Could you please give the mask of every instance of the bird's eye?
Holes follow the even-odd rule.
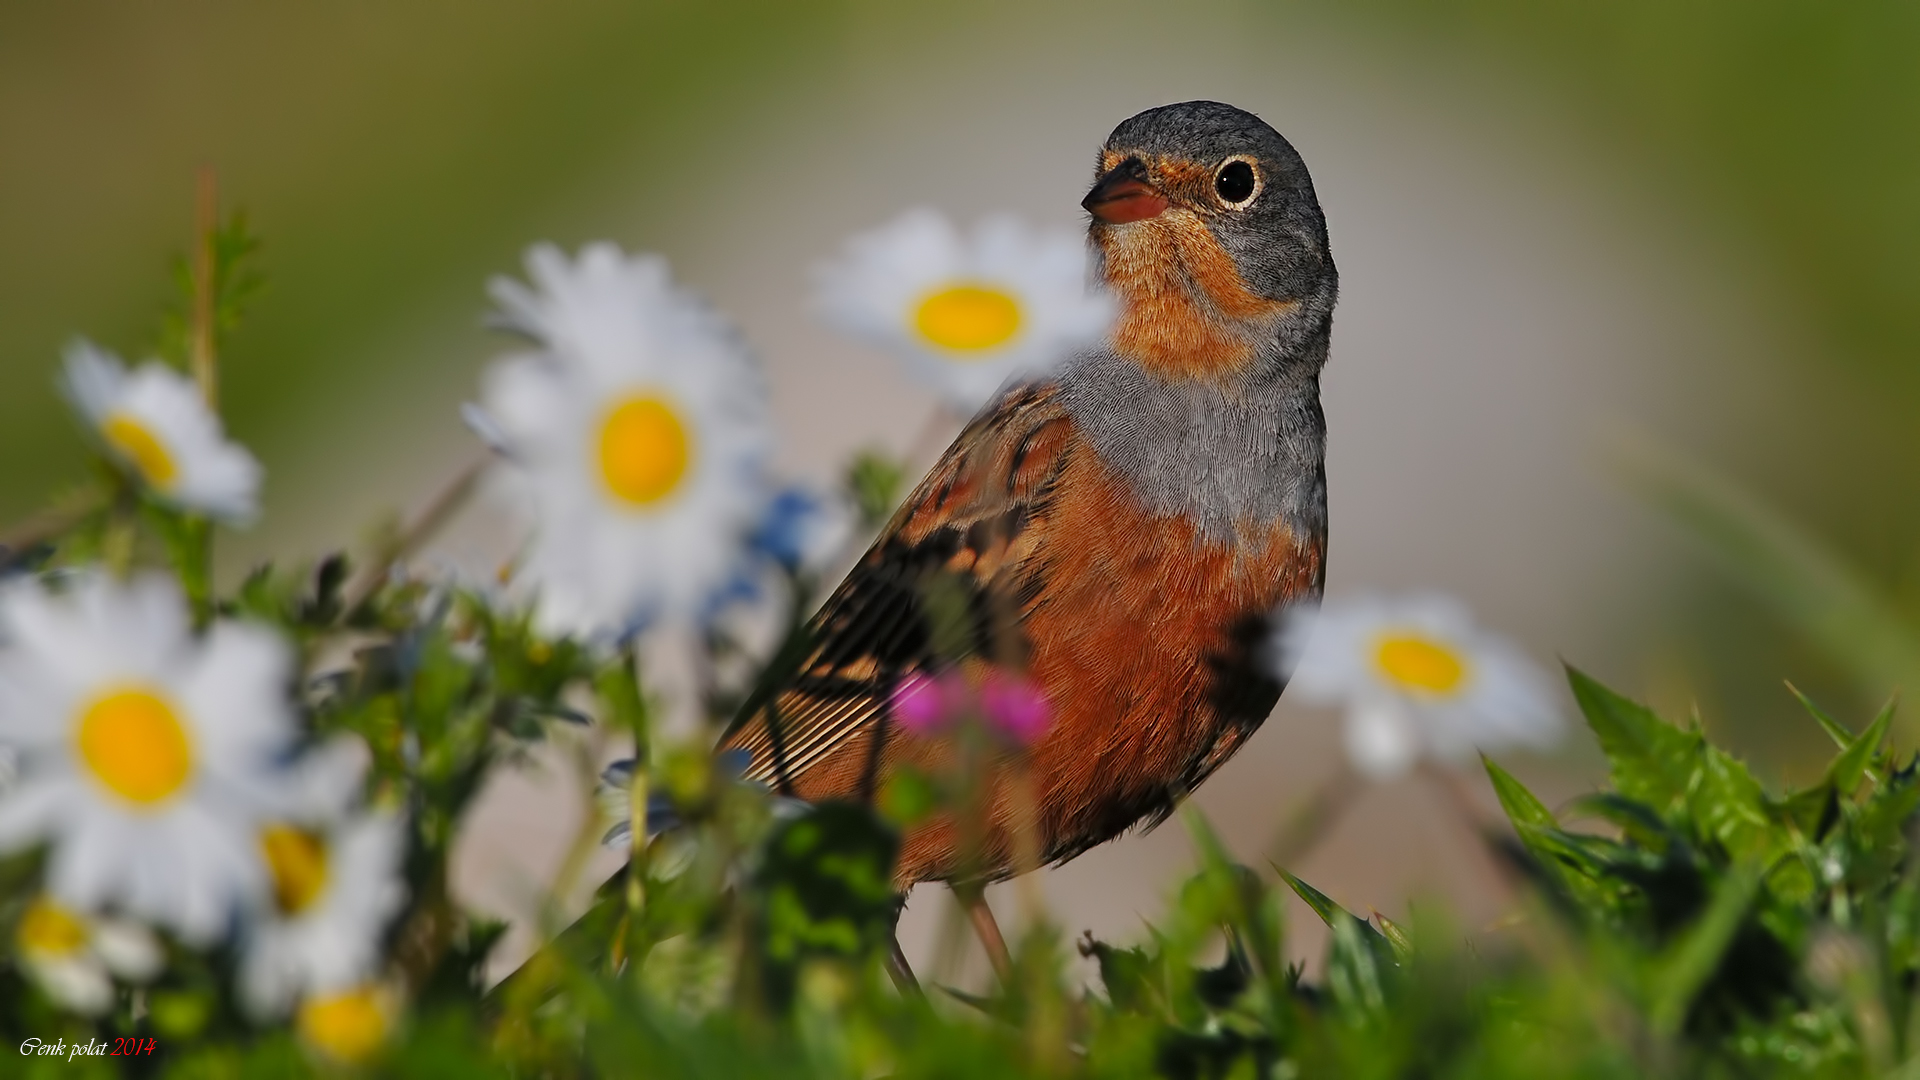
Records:
[[[1260,179],[1251,163],[1243,159],[1235,158],[1224,162],[1216,173],[1214,183],[1217,196],[1229,206],[1241,206],[1250,202],[1260,188]]]

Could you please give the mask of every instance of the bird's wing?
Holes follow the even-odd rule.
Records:
[[[1073,426],[1053,387],[1044,384],[1017,388],[966,427],[811,621],[806,657],[783,683],[756,694],[723,745],[750,753],[746,777],[792,792],[793,781],[881,719],[894,684],[909,672],[942,669],[970,656],[1013,667],[1024,663],[1027,646],[1019,627],[1039,592],[1040,564],[1055,484],[1075,444]]]

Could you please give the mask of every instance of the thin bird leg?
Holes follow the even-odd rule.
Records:
[[[1010,953],[993,913],[984,898],[984,890],[980,885],[952,884],[952,891],[966,912],[996,974],[1004,986],[1010,981],[1012,970]]]
[[[891,950],[886,960],[887,970],[898,991],[904,996],[913,997],[923,997],[923,991],[905,956],[896,934],[890,939]]]

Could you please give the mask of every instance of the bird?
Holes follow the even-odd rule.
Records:
[[[1094,267],[1119,309],[1108,337],[1041,376],[1011,383],[970,420],[807,624],[800,662],[754,695],[718,746],[745,759],[745,777],[805,802],[869,799],[903,768],[940,769],[952,745],[891,722],[890,695],[909,676],[1016,674],[1043,695],[1052,723],[1022,754],[1027,804],[1002,782],[985,799],[988,821],[971,854],[954,817],[935,817],[906,831],[894,875],[899,889],[930,880],[974,888],[1023,871],[1016,829],[1030,827],[1038,860],[1057,865],[1136,827],[1154,826],[1239,749],[1272,711],[1284,687],[1263,646],[1282,610],[1319,599],[1327,554],[1326,428],[1319,391],[1339,285],[1324,216],[1303,159],[1279,132],[1252,113],[1217,101],[1189,101],[1146,110],[1117,125],[1100,148],[1085,208]]]

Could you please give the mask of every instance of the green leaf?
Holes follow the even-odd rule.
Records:
[[[1396,959],[1403,964],[1411,960],[1414,949],[1414,942],[1405,929],[1383,914],[1376,911],[1373,914],[1373,921],[1380,933],[1393,949]]]
[[[1351,915],[1332,924],[1333,940],[1328,962],[1327,979],[1334,998],[1349,1014],[1376,1017],[1385,1011],[1384,969],[1392,963],[1391,948],[1369,924]]]
[[[1524,825],[1557,829],[1558,823],[1550,811],[1526,787],[1490,758],[1482,754],[1482,762],[1502,806],[1510,821],[1517,829]]]
[[[1308,904],[1327,926],[1335,931],[1337,942],[1341,933],[1357,935],[1356,940],[1363,941],[1378,959],[1390,964],[1397,962],[1397,952],[1388,938],[1367,921],[1347,911],[1315,888],[1278,866],[1272,866],[1276,872],[1302,900]]]
[[[1851,745],[1856,736],[1823,711],[1791,682],[1786,682],[1785,686],[1789,691],[1803,706],[1829,736],[1843,749]]]
[[[1825,775],[1825,782],[1842,796],[1851,794],[1865,775],[1873,757],[1887,736],[1895,709],[1895,699],[1889,699],[1866,730],[1856,738],[1831,762]]]
[[[1320,917],[1324,924],[1331,928],[1343,916],[1350,919],[1356,918],[1315,888],[1276,865],[1272,867],[1286,884]]]
[[[1687,800],[1688,807],[1696,819],[1698,831],[1716,841],[1734,857],[1763,861],[1791,844],[1788,835],[1777,831],[1767,811],[1767,801],[1764,791],[1742,763],[1714,747],[1702,743],[1700,747],[1700,768]]]
[[[1161,996],[1158,982],[1160,963],[1144,949],[1116,947],[1093,938],[1090,932],[1079,946],[1080,954],[1096,959],[1102,984],[1114,1009],[1124,1012],[1147,1012],[1154,1008]]]
[[[1669,1035],[1679,1032],[1697,995],[1718,968],[1758,892],[1762,875],[1745,863],[1720,879],[1704,912],[1655,963],[1649,981],[1648,1016],[1655,1030]]]
[[[1572,694],[1610,762],[1614,785],[1622,796],[1665,810],[1685,797],[1692,783],[1701,736],[1683,732],[1662,720],[1650,710],[1618,694],[1569,665],[1567,672]]]

